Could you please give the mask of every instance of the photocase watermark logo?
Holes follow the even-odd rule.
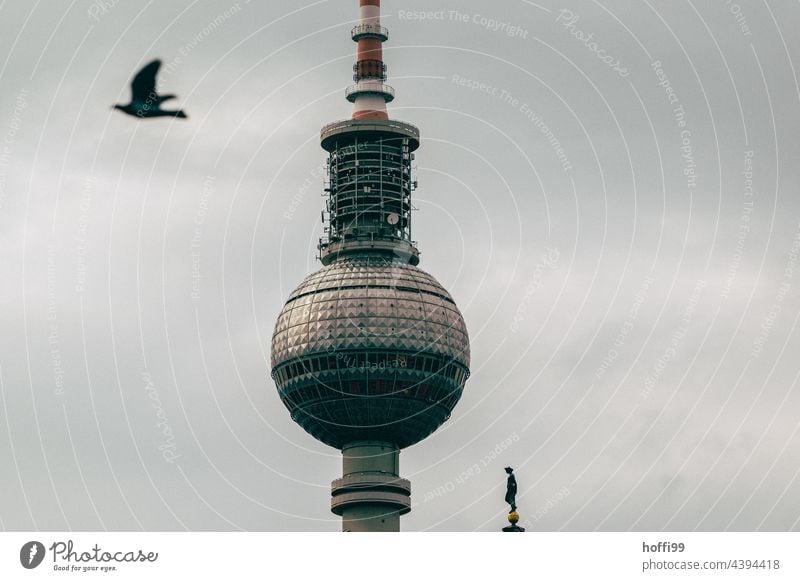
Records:
[[[44,558],[46,553],[44,545],[38,541],[29,541],[23,545],[20,551],[20,562],[23,567],[27,569],[33,569],[40,565]]]
[[[533,275],[526,287],[524,296],[517,309],[510,327],[511,333],[516,333],[519,329],[520,323],[524,322],[530,302],[538,289],[543,287],[542,277],[545,268],[552,270],[557,269],[560,256],[559,249],[546,248],[546,253],[542,255],[534,270]]]
[[[580,21],[580,16],[567,9],[563,9],[558,12],[556,22],[561,24],[573,36],[582,43],[604,63],[614,71],[621,77],[626,77],[630,74],[627,68],[623,66],[620,60],[611,55],[602,47],[594,37],[594,33],[586,33],[580,29],[576,28],[576,24]]]
[[[20,564],[27,569],[33,569],[41,565],[49,551],[52,570],[56,572],[78,572],[82,573],[93,572],[115,572],[131,564],[156,562],[159,556],[158,552],[141,550],[105,550],[96,543],[92,547],[80,549],[76,547],[71,539],[66,541],[55,541],[46,549],[44,544],[38,541],[29,541],[20,548]]]

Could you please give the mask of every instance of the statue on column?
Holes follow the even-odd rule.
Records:
[[[525,532],[524,528],[517,525],[519,521],[519,515],[516,511],[517,507],[516,503],[517,485],[516,479],[513,473],[513,468],[507,466],[504,471],[508,474],[507,481],[507,487],[504,501],[510,505],[510,509],[508,516],[509,526],[503,527],[503,532]]]
[[[516,500],[517,486],[516,479],[513,473],[513,468],[507,466],[504,471],[508,474],[507,483],[507,488],[504,501],[510,505],[510,513],[516,511]]]

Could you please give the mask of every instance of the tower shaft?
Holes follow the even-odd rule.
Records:
[[[346,532],[398,532],[400,528],[400,515],[410,512],[410,482],[398,476],[399,470],[399,450],[396,444],[377,441],[363,441],[346,445],[342,450],[343,460],[343,477],[332,482],[332,492],[331,511],[342,517],[342,530]]]

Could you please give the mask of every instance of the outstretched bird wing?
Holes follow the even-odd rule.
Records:
[[[161,60],[156,59],[148,64],[138,72],[131,83],[132,97],[132,102],[144,102],[155,99],[151,95],[156,95],[156,77],[161,65]]]

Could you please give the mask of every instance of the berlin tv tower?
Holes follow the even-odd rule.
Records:
[[[469,374],[469,340],[464,320],[450,294],[430,275],[418,268],[419,253],[411,237],[411,195],[417,184],[412,175],[412,161],[419,144],[419,130],[411,124],[389,119],[386,105],[394,99],[394,90],[386,84],[386,68],[381,54],[389,32],[380,24],[380,0],[360,0],[360,20],[350,33],[358,45],[353,84],[345,92],[353,107],[352,118],[323,126],[320,144],[328,154],[325,217],[327,225],[318,247],[322,268],[306,278],[290,295],[276,322],[271,349],[272,377],[293,420],[318,440],[342,451],[344,475],[332,482],[331,510],[342,518],[343,531],[400,531],[400,516],[410,511],[410,482],[399,476],[399,451],[426,438],[448,419],[460,397]]]

